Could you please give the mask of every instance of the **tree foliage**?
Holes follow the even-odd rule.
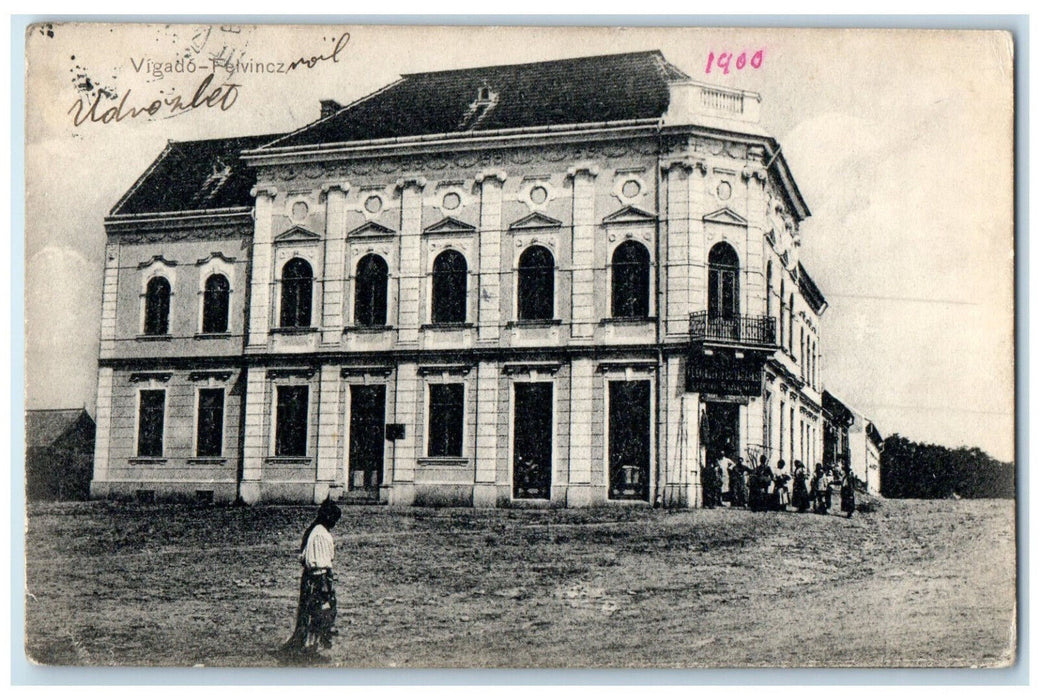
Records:
[[[949,448],[941,445],[917,443],[895,433],[885,439],[881,457],[882,495],[893,498],[1011,498],[1015,498],[1015,472],[1013,463],[998,461],[977,447]]]

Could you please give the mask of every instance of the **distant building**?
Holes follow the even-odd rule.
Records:
[[[875,424],[860,413],[842,402],[826,389],[823,394],[824,438],[823,454],[826,464],[850,467],[856,478],[865,484],[868,492],[880,495],[881,485],[880,455],[883,448],[883,439]]]
[[[612,502],[699,505],[701,469],[710,454],[817,462],[823,449],[821,318],[827,303],[799,259],[800,223],[810,215],[778,143],[760,127],[758,94],[696,82],[655,51],[413,74],[345,107],[324,100],[319,120],[288,134],[170,144],[107,216],[94,495],[185,495],[224,500],[309,502],[333,497],[399,504],[507,505],[515,501],[573,506]]]
[[[26,411],[26,496],[28,500],[82,500],[88,498],[95,443],[95,423],[85,409],[45,409]]]

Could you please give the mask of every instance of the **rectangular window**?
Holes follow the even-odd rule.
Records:
[[[197,457],[218,457],[222,455],[223,449],[224,397],[224,388],[211,388],[199,390],[197,425],[196,453]]]
[[[307,434],[309,386],[278,386],[277,389],[275,456],[298,457],[307,456]]]
[[[163,451],[165,396],[165,390],[142,390],[139,395],[138,432],[137,456],[142,457],[163,457]]]
[[[462,457],[464,384],[456,384],[430,384],[429,389],[429,424],[428,457]]]

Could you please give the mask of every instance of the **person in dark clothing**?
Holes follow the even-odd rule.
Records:
[[[283,652],[295,655],[313,655],[321,649],[329,649],[332,645],[332,637],[336,635],[335,624],[337,605],[332,567],[334,555],[334,545],[330,531],[340,519],[341,511],[329,498],[321,504],[314,520],[305,531],[302,539],[299,557],[302,569],[299,599],[294,632],[281,648]]]
[[[855,500],[855,484],[853,475],[850,468],[846,467],[844,471],[844,475],[841,484],[840,492],[841,500],[841,510],[846,513],[847,517],[851,518],[856,509]]]
[[[736,462],[730,470],[729,476],[730,484],[731,505],[735,507],[746,507],[748,504],[748,469],[744,464],[742,458],[738,457]]]
[[[718,504],[715,497],[716,491],[716,472],[717,454],[713,451],[709,451],[707,462],[704,466],[702,477],[703,501],[705,508],[713,508]]]
[[[750,480],[749,507],[754,511],[761,511],[768,509],[768,491],[773,479],[772,473],[766,462],[764,454],[759,460],[759,465],[751,475]]]
[[[819,514],[827,514],[830,506],[830,480],[829,476],[825,471],[821,463],[817,463],[815,467],[812,484],[813,511]]]
[[[810,501],[807,471],[803,463],[797,460],[795,462],[792,491],[792,505],[801,513],[806,512],[810,507]]]

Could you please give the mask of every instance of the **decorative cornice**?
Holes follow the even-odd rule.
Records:
[[[447,374],[449,375],[464,376],[469,374],[472,369],[472,365],[468,364],[433,364],[429,365],[420,365],[417,370],[420,376],[439,375]]]
[[[423,234],[451,233],[474,233],[477,229],[472,225],[451,216],[447,216],[439,221],[425,228]]]
[[[535,361],[525,362],[522,361],[518,362],[507,362],[502,364],[502,373],[506,375],[518,375],[535,373],[555,375],[559,370],[561,366],[561,362],[547,361]]]
[[[309,379],[315,375],[318,370],[314,367],[298,367],[294,368],[285,368],[267,369],[266,376],[269,379],[274,379],[292,377],[297,377]]]
[[[200,381],[210,379],[215,379],[219,381],[227,381],[233,374],[232,370],[199,370],[189,373],[189,381]]]
[[[380,365],[376,366],[346,366],[342,367],[340,373],[342,377],[365,376],[375,376],[388,377],[392,374],[394,370],[393,366],[387,365]]]
[[[164,383],[169,381],[172,376],[172,372],[135,372],[130,375],[129,382],[136,383],[154,381]]]

